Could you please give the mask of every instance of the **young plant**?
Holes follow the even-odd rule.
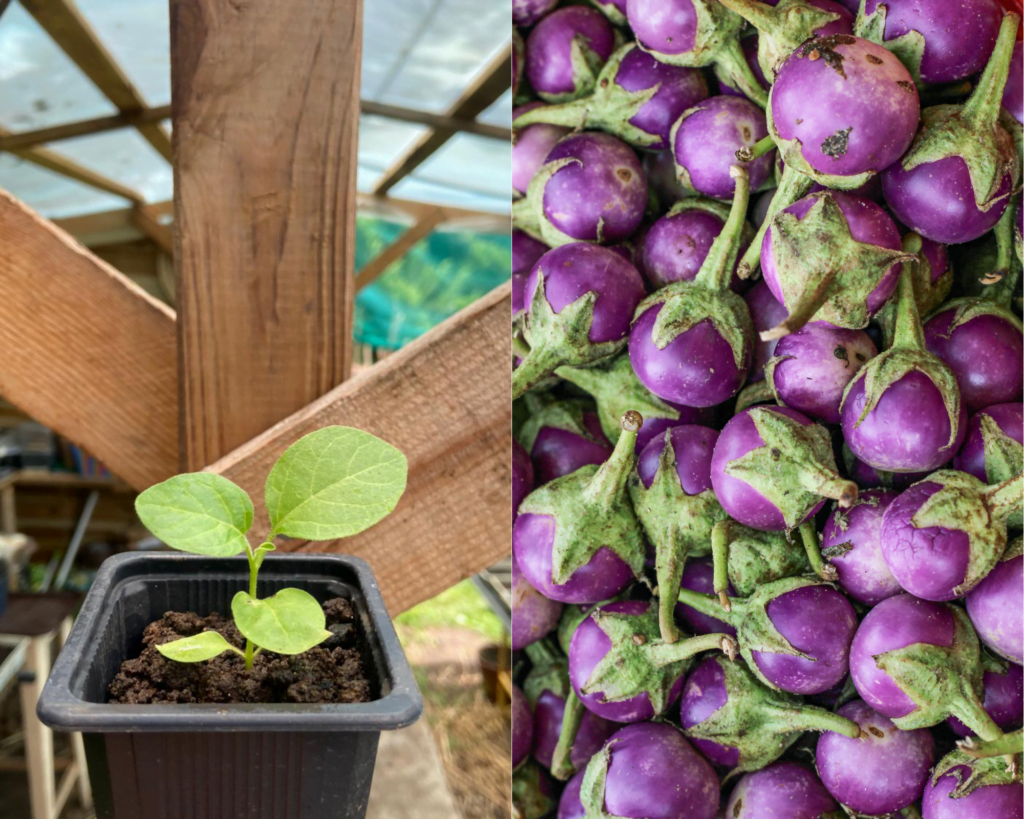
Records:
[[[347,427],[332,426],[310,433],[288,448],[272,468],[265,484],[265,502],[271,529],[262,543],[254,548],[247,535],[253,523],[254,507],[246,492],[228,479],[212,473],[181,474],[142,492],[135,503],[138,516],[151,533],[175,550],[213,557],[231,557],[245,552],[250,574],[248,591],[238,591],[230,604],[236,627],[247,640],[244,653],[213,630],[157,646],[163,656],[179,662],[203,662],[230,650],[243,656],[248,671],[259,649],[286,655],[301,654],[330,637],[320,603],[310,594],[298,588],[286,588],[263,600],[257,596],[258,572],[277,535],[318,541],[353,536],[378,522],[394,509],[406,488],[407,462],[402,452],[367,432]]]

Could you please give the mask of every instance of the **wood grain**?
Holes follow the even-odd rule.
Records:
[[[268,529],[262,500],[265,478],[280,453],[304,434],[330,424],[352,425],[379,435],[403,451],[409,462],[409,481],[405,495],[392,515],[359,536],[328,544],[292,542],[278,546],[284,550],[333,551],[359,555],[371,562],[392,615],[436,594],[508,555],[511,533],[511,466],[510,459],[511,399],[508,369],[508,330],[511,317],[511,288],[507,283],[411,343],[209,467],[244,487],[258,505],[254,535],[264,535]]]
[[[366,263],[358,272],[355,282],[357,292],[376,280],[393,264],[401,259],[418,243],[430,235],[434,228],[444,220],[444,213],[441,208],[436,207],[424,213],[418,220],[399,235],[394,241]]]
[[[173,312],[13,197],[0,191],[0,389],[0,394],[29,415],[87,449],[132,486],[142,489],[175,473],[177,465],[177,368]]]
[[[356,160],[362,22],[360,0],[305,0],[299,13],[293,4],[270,0],[225,3],[220,0],[174,0],[171,5],[172,98],[175,157],[176,270],[182,381],[183,465],[191,469],[205,466],[330,390],[348,376],[351,356]]]

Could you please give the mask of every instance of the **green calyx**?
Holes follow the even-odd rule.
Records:
[[[512,217],[513,227],[522,230],[532,237],[543,242],[552,248],[580,241],[558,229],[546,216],[543,205],[544,192],[548,181],[564,168],[574,164],[582,166],[582,161],[576,158],[564,158],[544,163],[531,180],[524,197],[514,202],[512,206]],[[597,237],[593,243],[601,244],[603,240],[603,219],[597,225]]]
[[[914,29],[887,42],[884,37],[887,9],[887,5],[879,3],[870,15],[865,13],[865,4],[862,0],[855,22],[854,34],[886,48],[907,68],[919,90],[925,86],[921,79],[920,67],[925,47],[925,37]]]
[[[617,27],[622,27],[627,25],[627,19],[625,15],[614,3],[609,0],[602,2],[599,0],[591,0],[592,5],[596,7]]]
[[[958,431],[961,400],[958,384],[952,370],[936,356],[927,351],[915,297],[912,265],[904,264],[899,281],[893,341],[889,349],[881,353],[866,363],[845,388],[841,407],[845,404],[854,385],[863,379],[866,399],[863,409],[855,425],[855,429],[878,404],[886,390],[911,372],[919,372],[928,377],[942,396],[949,420],[950,436],[946,449],[955,445]]]
[[[849,506],[858,496],[857,484],[841,477],[837,471],[829,433],[824,427],[818,424],[805,425],[769,407],[753,407],[748,412],[764,444],[728,463],[725,468],[726,474],[745,482],[775,505],[783,516],[787,531],[801,524],[823,497],[837,500],[842,507]]]
[[[528,757],[524,763],[512,773],[512,799],[514,816],[518,819],[542,819],[556,809],[558,804],[558,797],[549,793],[545,772],[539,763]]]
[[[760,266],[760,255],[764,236],[777,214],[805,196],[813,186],[814,180],[807,175],[793,170],[787,161],[775,193],[769,205],[765,218],[738,264],[737,273],[741,279],[749,279]],[[767,143],[763,140],[755,147],[762,149],[762,143]],[[774,143],[774,137],[767,137],[771,139]]]
[[[759,770],[777,759],[806,731],[833,731],[852,738],[860,736],[860,729],[856,723],[822,708],[801,703],[800,698],[785,692],[772,690],[761,683],[746,662],[731,662],[719,657],[714,659],[722,670],[728,698],[725,704],[704,721],[684,731],[691,738],[707,740],[739,750],[738,766],[730,772],[727,778],[746,771]]]
[[[555,105],[536,108],[517,117],[513,124],[516,129],[535,123],[545,123],[568,127],[575,130],[596,129],[613,135],[637,148],[648,148],[660,144],[661,138],[635,126],[630,121],[658,92],[660,85],[638,91],[628,91],[617,83],[616,79],[622,59],[638,45],[630,43],[615,51],[601,70],[594,83],[592,90],[588,95]]]
[[[533,665],[523,682],[522,691],[533,709],[540,696],[547,690],[563,698],[567,698],[571,690],[568,675],[568,665],[566,657],[562,655],[545,639],[526,646],[524,650]]]
[[[1003,20],[993,53],[971,98],[964,105],[939,105],[924,109],[921,114],[921,125],[908,152],[901,159],[902,167],[906,170],[954,156],[961,157],[967,166],[978,210],[987,211],[1009,195],[1009,191],[998,194],[1007,174],[1011,179],[1010,190],[1015,189],[1020,176],[1016,150],[1011,136],[999,123],[999,113],[1017,29],[1020,18],[1008,13]]]
[[[587,428],[584,417],[586,412],[593,411],[593,406],[585,399],[565,399],[550,402],[537,407],[522,426],[517,437],[520,443],[528,452],[532,451],[533,446],[540,431],[546,428],[552,428],[569,432],[591,442],[597,442],[597,438]],[[527,399],[532,397],[527,395]]]
[[[685,563],[688,558],[707,555],[710,551],[712,526],[726,516],[713,491],[709,489],[696,495],[688,495],[681,486],[677,471],[677,462],[671,440],[667,438],[659,459],[658,469],[649,488],[645,487],[634,468],[628,486],[634,509],[649,539],[655,546],[655,561],[661,638],[668,643],[674,643],[680,636],[674,622],[674,608]]]
[[[811,195],[816,201],[802,218],[783,212],[777,213],[771,223],[773,259],[789,316],[775,328],[761,333],[762,340],[771,340],[791,333],[813,320],[822,320],[843,328],[863,329],[870,321],[866,300],[895,264],[914,261],[915,257],[901,249],[895,250],[853,239],[847,220],[830,191]]]
[[[1003,482],[1021,474],[1024,469],[1024,445],[1003,432],[996,421],[982,411],[979,420],[983,445],[986,482],[991,485]],[[1019,524],[1014,528],[1020,528]]]
[[[589,465],[540,487],[526,497],[520,507],[520,513],[551,515],[556,521],[552,558],[552,583],[565,584],[575,572],[588,563],[601,547],[608,547],[624,561],[638,578],[642,575],[645,556],[645,548],[642,530],[627,496],[626,484],[633,466],[636,435],[643,421],[639,413],[627,412],[622,419],[622,433],[611,456],[600,466]]]
[[[779,579],[805,574],[812,569],[806,550],[795,544],[783,533],[757,531],[729,519],[724,519],[714,524],[711,537],[714,572],[714,591],[719,597],[723,609],[730,610],[731,604],[727,593],[730,582],[739,597],[749,597],[760,586]]]
[[[952,287],[953,281],[953,269],[951,264],[934,282],[931,265],[922,249],[922,240],[918,234],[911,232],[903,237],[902,244],[904,252],[915,255],[913,261],[904,262],[904,269],[910,269],[916,306],[919,315],[928,315],[945,301]],[[874,315],[874,319],[881,327],[886,348],[891,347],[894,340],[898,299],[891,299]]]
[[[933,770],[931,779],[933,787],[939,779],[948,774],[957,779],[957,785],[949,794],[949,798],[958,799],[966,797],[979,788],[990,786],[1007,785],[1019,780],[1019,763],[1017,759],[1022,750],[1022,731],[1018,730],[989,741],[980,741],[974,738],[958,741],[958,748],[942,758]],[[1001,757],[1010,756],[1013,761],[1010,765]]]
[[[570,47],[570,58],[574,87],[572,91],[554,94],[537,91],[538,96],[547,102],[556,104],[569,102],[580,98],[592,92],[598,80],[603,62],[601,56],[591,49],[589,39],[581,34],[577,34],[573,37]]]
[[[624,348],[627,339],[597,343],[590,340],[589,336],[597,294],[591,290],[556,313],[545,297],[545,274],[538,270],[538,281],[524,325],[524,337],[531,347],[511,376],[513,398],[519,397],[563,365],[577,366],[599,362],[613,356]]]
[[[607,812],[605,805],[605,793],[608,770],[616,740],[612,740],[604,745],[589,761],[581,784],[580,795],[581,802],[589,819],[625,819]]]
[[[555,370],[555,374],[581,388],[592,396],[597,406],[597,413],[603,431],[611,442],[616,443],[621,432],[620,420],[625,412],[632,410],[639,412],[646,421],[653,418],[680,419],[679,411],[656,396],[644,387],[636,376],[627,353],[623,352],[606,364],[584,368],[564,366]]]

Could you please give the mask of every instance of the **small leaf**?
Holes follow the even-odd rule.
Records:
[[[407,461],[399,450],[369,433],[348,427],[332,426],[310,433],[288,448],[274,466],[267,479],[265,493],[267,507],[274,533],[311,540],[326,540],[354,535],[377,523],[395,508],[405,489],[407,477]]]
[[[225,478],[211,473],[191,473],[177,476],[149,488],[138,496],[135,506],[139,518],[152,534],[176,550],[216,557],[234,556],[247,548],[246,533],[253,522],[253,504],[244,490]]]
[[[226,651],[233,651],[239,654],[243,653],[227,641],[218,631],[206,631],[199,634],[166,643],[156,646],[157,650],[164,656],[173,661],[187,663],[206,661],[215,657]]]
[[[307,592],[293,588],[286,588],[269,598],[261,600],[252,597],[244,592],[237,593],[232,601],[232,613],[239,631],[256,645],[268,651],[286,655],[300,654],[314,647],[332,635],[325,627],[325,616],[319,603]]]

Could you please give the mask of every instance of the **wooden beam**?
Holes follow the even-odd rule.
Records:
[[[178,410],[176,388],[177,364],[173,312],[13,197],[0,190],[0,237],[4,237],[0,266],[0,394],[30,416],[92,452],[117,475],[139,490],[176,473]]]
[[[169,118],[171,114],[171,105],[131,112],[121,113],[110,116],[95,118],[35,130],[14,133],[0,138],[0,151],[10,151],[21,148],[28,148],[73,138],[125,128],[156,123]]]
[[[511,470],[510,456],[511,400],[507,363],[508,331],[511,314],[511,288],[507,283],[432,330],[209,467],[244,487],[258,504],[254,535],[262,537],[269,529],[262,504],[265,476],[282,451],[304,434],[330,424],[352,425],[379,435],[403,451],[409,462],[409,481],[405,495],[392,515],[362,534],[332,544],[291,542],[280,547],[288,550],[333,551],[359,555],[371,562],[392,615],[432,596],[508,555],[511,532],[510,500]]]
[[[67,55],[115,106],[122,113],[137,112],[146,108],[145,101],[102,43],[72,0],[21,0],[21,4]],[[169,162],[172,156],[170,137],[158,121],[138,125],[139,133]]]
[[[401,121],[425,125],[435,129],[442,129],[457,132],[463,132],[507,142],[511,139],[511,127],[497,126],[478,122],[471,119],[461,119],[450,116],[433,114],[428,112],[393,106],[363,99],[361,106],[361,113]]]
[[[423,239],[427,237],[444,218],[443,209],[435,207],[420,217],[413,225],[408,228],[360,269],[355,280],[355,286],[357,293],[378,278],[394,263],[399,260]]]
[[[191,469],[204,467],[333,388],[347,377],[351,365],[356,167],[362,22],[361,0],[305,0],[299,14],[292,4],[266,0],[226,5],[222,0],[176,0],[171,5],[172,100],[174,114],[177,301],[179,312],[183,463]]]
[[[172,227],[159,221],[158,214],[152,209],[144,205],[136,205],[132,211],[132,223],[161,249],[168,255],[173,257],[174,249],[174,239]]]
[[[447,116],[461,120],[473,120],[498,99],[511,87],[511,45],[498,55],[484,70],[476,81],[447,112]],[[376,195],[384,195],[400,181],[410,174],[453,136],[456,132],[450,129],[436,129],[424,135],[386,172],[374,190]]]

